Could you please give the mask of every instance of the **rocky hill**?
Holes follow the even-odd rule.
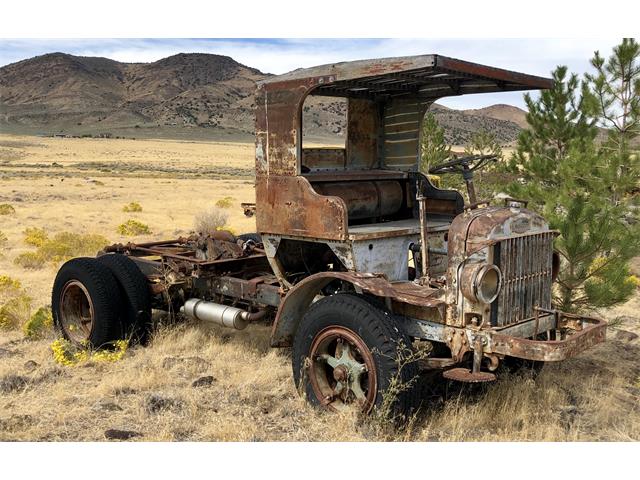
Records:
[[[462,112],[468,115],[481,116],[498,120],[508,121],[516,124],[521,128],[527,128],[526,112],[518,107],[504,104],[497,104],[480,109],[465,110]]]
[[[204,54],[180,54],[147,64],[127,64],[103,58],[79,57],[54,52],[0,68],[0,87],[2,91],[0,106],[0,117],[5,124],[69,132],[116,129],[129,127],[192,126],[251,130],[253,101],[252,92],[256,80],[265,77],[261,72],[238,63],[229,57]]]
[[[457,110],[448,108],[435,104],[431,108],[438,122],[445,130],[445,138],[447,142],[456,145],[463,145],[468,142],[472,135],[480,130],[485,130],[491,132],[496,136],[497,140],[503,144],[510,144],[516,140],[521,127],[512,121],[501,118],[497,118],[492,115],[502,116],[503,112],[500,108],[490,111],[491,107],[481,110]],[[519,109],[509,106],[509,108]]]
[[[51,53],[22,61],[0,68],[0,130],[20,133],[63,133],[76,135],[89,134],[182,136],[183,131],[201,137],[229,134],[250,136],[253,132],[254,83],[267,75],[258,70],[241,64],[226,56],[193,53],[176,55],[151,63],[124,63],[100,57],[80,57],[62,53]],[[458,111],[438,106],[434,108],[439,121],[446,129],[449,142],[463,144],[473,132],[483,129],[494,131],[502,143],[512,142],[523,124],[524,112],[509,105],[495,105],[481,110]],[[306,106],[305,111],[305,134],[318,137],[343,136],[345,132],[345,103],[320,97]]]

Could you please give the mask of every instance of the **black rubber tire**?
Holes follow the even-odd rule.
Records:
[[[107,346],[122,337],[121,311],[120,307],[122,302],[117,282],[109,269],[94,258],[79,257],[67,261],[59,270],[54,281],[52,292],[52,315],[55,328],[64,338],[74,343],[78,343],[67,334],[61,324],[60,311],[60,298],[66,284],[70,281],[75,280],[82,284],[87,291],[94,309],[94,316],[92,328],[87,339],[91,347],[98,348]]]
[[[365,343],[373,355],[378,382],[378,387],[373,409],[380,409],[385,395],[393,379],[397,378],[403,387],[388,406],[393,421],[404,421],[418,405],[418,390],[414,387],[419,373],[417,362],[402,363],[401,358],[406,357],[407,349],[413,353],[411,339],[403,332],[390,314],[377,307],[369,300],[355,294],[336,294],[317,301],[308,309],[301,322],[294,337],[292,359],[293,373],[296,386],[304,391],[307,401],[319,407],[320,401],[316,397],[307,375],[303,373],[303,369],[313,341],[316,335],[325,328],[336,325],[345,327],[356,333]],[[304,378],[304,386],[300,385]]]
[[[256,243],[262,243],[262,239],[260,234],[256,233],[244,233],[246,234],[241,234],[237,236],[237,238],[243,240],[243,241],[252,240]]]
[[[122,311],[122,322],[125,337],[134,342],[147,343],[151,330],[151,295],[146,277],[132,259],[124,255],[118,254],[108,254],[96,258],[99,262],[109,268],[116,280],[120,290],[120,295],[123,300]]]

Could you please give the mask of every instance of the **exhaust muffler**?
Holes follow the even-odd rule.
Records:
[[[180,308],[180,312],[193,319],[212,322],[222,326],[242,330],[252,321],[258,320],[264,316],[266,312],[263,310],[253,313],[234,307],[194,298],[187,300],[184,305]]]

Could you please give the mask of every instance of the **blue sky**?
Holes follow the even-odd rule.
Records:
[[[567,65],[571,71],[582,73],[590,69],[589,59],[597,49],[607,56],[620,39],[490,39],[484,38],[448,39],[273,39],[116,39],[0,39],[0,66],[34,56],[56,51],[85,56],[101,56],[124,62],[150,62],[181,52],[213,53],[227,55],[246,65],[257,68],[264,72],[279,74],[298,68],[341,61],[369,58],[436,53],[503,68],[544,76],[559,64]],[[443,99],[440,103],[456,108],[478,108],[497,103],[505,103],[523,107],[522,93],[497,94],[473,95]]]

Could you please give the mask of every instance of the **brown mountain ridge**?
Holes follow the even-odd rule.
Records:
[[[74,135],[107,133],[126,136],[178,136],[217,137],[222,134],[248,137],[253,134],[254,83],[268,75],[238,62],[227,56],[196,53],[181,53],[150,63],[124,63],[101,57],[81,57],[58,52],[35,57],[8,65],[0,68],[0,130],[14,133],[65,133]],[[511,143],[526,123],[523,110],[507,105],[495,105],[483,109],[461,111],[435,105],[433,109],[440,122],[446,129],[448,142],[464,144],[474,132],[483,129],[493,131],[502,143]],[[344,136],[344,118],[346,110],[343,102],[320,97],[305,105],[305,134],[314,137]]]

